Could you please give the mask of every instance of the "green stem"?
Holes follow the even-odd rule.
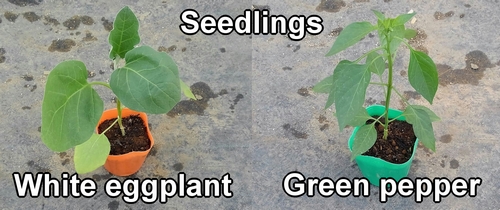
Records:
[[[114,121],[110,126],[100,133],[100,134],[104,134],[105,133],[115,125],[118,120],[118,119]]]
[[[118,68],[118,64],[119,58],[115,58],[113,61],[113,70],[116,70]]]
[[[376,48],[371,50],[364,54],[356,60],[355,59],[354,63],[358,63],[360,61],[364,58],[368,56],[368,54],[369,54],[376,51],[383,49],[382,47],[378,47]]]
[[[371,82],[368,84],[374,85],[387,86],[387,84],[386,83],[378,82]]]
[[[400,93],[399,92],[395,87],[394,89],[394,85],[392,89],[396,92],[396,93],[403,101],[403,102],[409,106],[410,104],[406,98]],[[403,115],[399,115],[399,116],[390,120],[389,119],[389,123],[393,121],[398,120],[398,118],[399,118]]]
[[[104,86],[110,89],[111,89],[110,85],[108,83],[100,81],[96,81],[88,83],[91,85],[99,85]]]
[[[121,102],[117,97],[116,99],[117,107],[117,111],[118,117],[117,115],[118,122],[121,132],[122,136],[124,136],[126,135],[124,125],[123,127],[122,120],[122,109]],[[118,64],[119,58],[117,58],[113,60],[113,70],[116,70],[118,68]]]
[[[385,34],[387,42],[386,48],[388,55],[388,72],[387,91],[385,105],[385,113],[384,118],[385,116],[383,140],[386,140],[388,135],[388,127],[389,119],[388,117],[391,94],[393,86],[392,82],[393,76],[393,60],[390,49],[390,42],[388,34]]]
[[[410,105],[410,104],[406,98],[400,93],[399,94],[399,90],[398,92],[397,89],[393,87],[394,90],[397,94],[405,103],[405,104]]]
[[[409,43],[406,42],[405,39],[398,37],[394,36],[394,38],[401,40],[403,44],[404,44],[409,48],[412,50],[414,50]]]
[[[377,123],[382,124],[380,121],[380,119],[381,119],[383,115],[381,116],[377,117],[379,118],[373,118],[373,117],[371,118],[375,120],[375,122],[373,123],[375,123],[379,122]]]
[[[118,118],[117,116],[119,126],[123,137],[124,135],[125,137],[125,131],[124,127],[122,123],[122,115],[121,113],[122,109],[120,100],[117,97],[116,102],[117,102],[117,106]]]

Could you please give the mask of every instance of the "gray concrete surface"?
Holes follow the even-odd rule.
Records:
[[[336,9],[320,9],[321,0],[262,1],[136,1],[114,2],[94,1],[6,1],[0,3],[0,43],[5,59],[0,64],[0,183],[0,209],[294,209],[472,209],[476,207],[498,210],[500,194],[499,146],[497,138],[500,114],[499,100],[500,38],[498,31],[500,2],[492,0],[468,1],[345,1]],[[140,20],[141,43],[157,48],[163,46],[177,62],[181,77],[187,84],[205,83],[202,95],[210,99],[198,109],[189,108],[175,115],[149,115],[156,144],[141,170],[132,176],[139,179],[176,177],[181,170],[189,177],[205,178],[218,177],[229,172],[234,182],[231,186],[234,196],[230,198],[172,198],[165,204],[126,203],[120,198],[110,198],[101,190],[106,180],[113,177],[103,168],[79,177],[95,179],[99,187],[96,195],[91,198],[17,198],[12,177],[13,172],[50,172],[55,178],[64,172],[74,173],[73,150],[57,153],[51,151],[40,141],[41,105],[47,72],[64,59],[81,59],[95,75],[91,80],[106,80],[112,72],[109,66],[106,21],[113,21],[115,13],[128,4]],[[394,196],[386,203],[379,203],[379,189],[371,185],[370,197],[310,197],[290,198],[281,189],[282,178],[291,171],[298,170],[308,177],[353,178],[362,176],[356,165],[349,161],[347,142],[352,127],[340,132],[331,111],[323,109],[327,96],[313,93],[309,88],[332,72],[335,63],[343,59],[354,59],[376,44],[374,38],[366,37],[359,45],[333,57],[324,57],[336,37],[331,32],[354,21],[375,20],[370,9],[376,9],[393,16],[413,10],[417,13],[415,23],[407,26],[422,31],[412,46],[425,49],[439,66],[440,84],[432,109],[443,119],[434,125],[437,141],[435,154],[419,146],[409,177],[483,178],[476,197],[458,198],[450,195],[436,205],[429,197],[419,204],[411,197]],[[217,33],[209,36],[201,34],[190,36],[182,34],[178,27],[180,23],[179,15],[184,9],[193,8],[201,14],[237,16],[253,6],[267,6],[272,13],[286,16],[318,14],[323,18],[324,32],[295,43],[282,35],[224,36]],[[397,58],[395,85],[402,91],[413,91],[406,79],[407,52],[400,51]],[[62,23],[76,15],[93,18],[94,24],[82,24],[70,31]],[[75,44],[66,52],[49,50],[53,40],[71,39]],[[382,90],[369,88],[366,106],[383,100]],[[98,89],[108,108],[114,107],[110,90]],[[412,92],[406,92],[412,103],[427,105],[425,100]],[[393,100],[392,107],[404,109],[398,100]],[[33,2],[26,6],[19,6],[11,2]],[[477,65],[477,70],[471,70],[472,64]],[[12,22],[12,14],[19,16]],[[206,94],[209,87],[214,94]]]

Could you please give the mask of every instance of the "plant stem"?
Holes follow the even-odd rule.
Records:
[[[383,49],[382,47],[378,47],[376,48],[371,50],[367,52],[360,57],[356,60],[355,59],[354,63],[358,63],[360,61],[364,58],[368,56],[370,53]]]
[[[119,126],[123,137],[124,135],[125,137],[125,131],[124,127],[122,123],[122,119],[121,110],[122,112],[121,103],[120,101],[117,97],[116,102],[117,102],[117,106],[118,118],[117,116]]]
[[[117,111],[118,117],[117,115],[118,122],[121,132],[122,136],[124,136],[126,135],[124,125],[123,127],[122,120],[122,111],[121,102],[117,97],[116,99],[117,107]],[[113,58],[113,70],[116,70],[118,68],[118,64],[119,58],[115,58],[114,60]]]
[[[387,33],[385,35],[387,40],[386,45],[387,43],[386,48],[388,55],[388,72],[387,91],[385,105],[385,111],[384,118],[385,116],[384,125],[384,130],[383,139],[387,141],[388,132],[388,128],[389,120],[388,115],[392,89],[393,66],[393,59],[391,54],[390,45],[390,44],[392,40],[389,40],[389,37]]]
[[[119,58],[115,58],[113,61],[113,70],[116,70],[118,67],[118,62]]]
[[[410,105],[410,104],[406,98],[400,93],[399,92],[396,88],[393,87],[393,88],[396,93],[403,101],[404,102],[406,103],[404,104]]]
[[[385,83],[379,82],[381,83],[373,82],[368,83],[372,85],[386,86],[388,85]]]
[[[108,83],[100,81],[96,81],[88,83],[91,85],[99,85],[107,87],[109,89],[111,89],[110,85]]]
[[[105,135],[103,134],[105,133],[115,125],[118,120],[118,119],[114,121],[110,126],[100,133],[101,135]]]

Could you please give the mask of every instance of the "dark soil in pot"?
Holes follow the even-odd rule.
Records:
[[[110,155],[119,155],[128,153],[134,151],[147,151],[150,147],[150,141],[147,132],[147,130],[142,119],[137,115],[133,115],[128,117],[122,118],[122,122],[124,127],[126,135],[122,136],[120,128],[118,123],[114,123],[116,124],[105,133],[111,145]],[[99,125],[98,129],[98,133],[100,133],[109,127],[116,119],[116,118],[105,121]]]
[[[412,125],[404,121],[395,120],[389,123],[389,127],[387,140],[383,140],[383,134],[384,130],[383,125],[377,122],[375,125],[377,132],[377,139],[374,145],[366,152],[362,155],[377,157],[389,162],[399,164],[403,163],[407,161],[411,158],[413,151],[412,152],[416,139],[416,137],[413,130]],[[385,118],[380,118],[380,122],[385,123]],[[373,120],[368,120],[367,124],[373,123]],[[378,118],[378,115],[373,117]]]

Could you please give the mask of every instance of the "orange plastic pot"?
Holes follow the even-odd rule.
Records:
[[[147,156],[154,144],[154,140],[151,134],[148,124],[148,119],[146,113],[134,111],[127,108],[122,108],[122,118],[124,118],[133,115],[138,115],[143,121],[147,131],[147,134],[150,140],[150,148],[145,151],[135,151],[120,155],[109,155],[104,165],[105,169],[114,175],[119,176],[127,176],[131,175],[135,173],[140,169],[144,162]],[[99,121],[98,126],[104,121],[109,119],[113,119],[117,118],[118,114],[117,109],[115,108],[104,111]]]

